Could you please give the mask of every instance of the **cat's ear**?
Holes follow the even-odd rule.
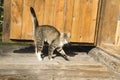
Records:
[[[71,34],[70,36],[70,33],[64,33],[64,38],[70,38]]]
[[[61,32],[61,36],[65,37],[66,38],[70,38],[71,35],[70,32],[66,33]]]

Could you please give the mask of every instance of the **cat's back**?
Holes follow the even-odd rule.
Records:
[[[49,25],[41,25],[40,28],[41,26],[41,30],[44,30],[42,31],[46,33],[47,32],[56,33],[57,34],[58,33],[59,35],[59,31],[53,26]]]
[[[44,37],[48,38],[52,38],[55,37],[60,36],[60,32],[53,26],[49,25],[43,25],[39,26],[37,29],[36,28],[37,32],[43,33]]]
[[[57,31],[58,33],[58,31],[54,26],[48,25],[41,25],[41,26],[44,30]]]

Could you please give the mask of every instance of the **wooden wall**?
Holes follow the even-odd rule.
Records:
[[[119,7],[119,12],[117,25],[116,33],[115,44],[116,46],[120,46],[120,5]]]
[[[2,40],[3,42],[7,42],[11,40],[9,39],[10,33],[10,16],[11,10],[10,12],[11,8],[10,10],[11,7],[10,2],[11,4],[11,0],[4,0],[4,18],[3,29]]]
[[[97,26],[98,24],[99,28],[97,43],[97,48],[92,49],[89,53],[89,55],[90,55],[96,60],[106,65],[110,71],[114,72],[114,74],[118,76],[118,80],[120,79],[120,27],[119,23],[120,9],[120,0],[100,0],[101,2],[101,6],[99,16],[99,20]]]
[[[98,43],[97,46],[109,52],[110,54],[115,56],[115,54],[117,58],[118,56],[120,60],[120,27],[119,22],[120,6],[120,0],[100,0],[102,1],[101,8],[101,12],[99,16],[100,16],[99,21],[99,31],[97,43]]]
[[[6,14],[4,21],[5,22],[3,27],[5,27],[4,30],[3,40],[6,41],[10,40],[8,39],[26,40],[32,40],[33,38],[33,29],[32,25],[33,25],[30,14],[29,8],[32,6],[34,7],[39,21],[39,24],[47,24],[55,26],[60,32],[70,32],[71,34],[71,42],[79,42],[90,43],[94,43],[96,39],[95,32],[96,34],[96,28],[97,12],[99,1],[100,0],[8,0],[10,1],[5,0],[5,3],[8,3],[9,1],[9,5],[5,5],[5,16]],[[7,33],[4,32],[6,32],[7,24],[10,24],[9,25],[10,29],[8,35],[6,36]],[[9,23],[6,24],[6,17],[9,16],[10,23],[9,21]],[[9,10],[7,9],[9,8]],[[8,10],[8,13],[7,11]]]
[[[106,44],[115,45],[116,41],[116,34],[118,30],[119,32],[119,27],[116,25],[118,24],[119,10],[120,1],[118,0],[100,0],[102,1],[100,17],[99,28],[99,36],[98,41],[99,45],[104,44]]]

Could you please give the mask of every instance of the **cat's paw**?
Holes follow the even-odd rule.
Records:
[[[39,59],[37,60],[42,61],[42,58],[40,57],[37,58]]]
[[[53,61],[53,58],[51,58],[50,61]]]
[[[39,52],[37,53],[36,54],[36,55],[39,61],[43,61],[42,60],[41,54],[43,53]]]
[[[53,61],[53,58],[49,56],[48,55],[48,59],[51,61]]]
[[[70,61],[70,57],[66,55],[62,56],[66,59],[64,60]]]

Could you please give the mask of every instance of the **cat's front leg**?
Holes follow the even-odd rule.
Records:
[[[39,61],[42,61],[42,57],[41,56],[42,52],[40,51],[39,50],[36,54],[37,57]]]
[[[35,50],[36,55],[39,61],[42,61],[42,56],[41,58],[42,52],[42,48],[40,48],[36,47]]]

